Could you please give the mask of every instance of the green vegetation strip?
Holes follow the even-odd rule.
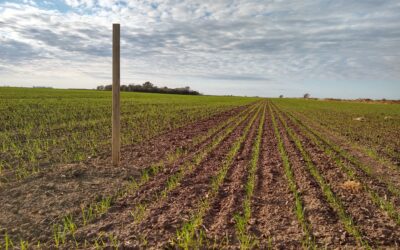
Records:
[[[0,117],[5,118],[0,120],[0,182],[8,182],[17,179],[21,179],[36,173],[44,166],[50,166],[56,163],[66,163],[80,161],[104,151],[110,151],[110,134],[103,131],[111,131],[111,124],[109,118],[111,114],[111,93],[95,91],[9,88],[0,88]],[[260,99],[254,98],[170,95],[135,93],[121,93],[121,139],[123,145],[136,144],[154,137],[161,133],[211,116],[238,106],[247,105]]]
[[[336,211],[347,232],[351,235],[363,246],[367,248],[370,248],[367,242],[363,240],[363,238],[359,230],[355,225],[352,218],[346,212],[344,207],[339,199],[335,195],[318,170],[313,163],[310,156],[304,149],[299,138],[286,123],[282,118],[280,114],[277,112],[280,120],[289,136],[294,142],[297,148],[300,152],[306,163],[307,168],[313,177],[319,185],[325,197],[329,203],[332,208]]]
[[[304,235],[302,243],[304,248],[308,249],[310,248],[315,249],[315,244],[314,239],[311,232],[311,225],[307,221],[305,216],[303,203],[297,186],[292,168],[290,164],[289,158],[286,152],[283,141],[280,135],[275,116],[273,112],[270,103],[269,106],[269,111],[272,117],[272,122],[274,130],[278,143],[278,149],[283,163],[285,175],[288,181],[289,187],[295,199],[295,213],[301,227]]]
[[[220,169],[212,179],[210,184],[211,188],[210,192],[204,197],[199,200],[197,204],[197,209],[193,213],[189,221],[183,224],[180,230],[178,230],[176,234],[176,238],[174,242],[177,246],[184,249],[188,249],[199,248],[203,243],[204,232],[197,229],[202,225],[204,216],[209,209],[211,205],[213,200],[218,193],[219,189],[222,184],[224,180],[228,170],[234,161],[235,157],[246,138],[247,137],[251,127],[260,112],[261,106],[257,113],[256,112],[247,125],[244,129],[242,135],[236,139],[223,162]],[[200,234],[196,235],[197,231]]]
[[[264,122],[265,120],[266,105],[264,104],[263,110],[258,129],[256,139],[253,144],[252,151],[251,159],[249,163],[248,170],[248,175],[246,184],[245,189],[246,195],[242,205],[243,207],[243,214],[237,214],[234,216],[235,224],[236,234],[239,240],[241,249],[253,249],[257,244],[257,240],[247,229],[248,224],[251,217],[251,200],[254,192],[256,172],[259,163],[260,147],[262,139]]]
[[[288,115],[289,119],[291,119],[295,124],[299,124],[299,126],[309,139],[323,151],[327,156],[331,157],[340,168],[341,170],[345,172],[348,177],[353,180],[358,181],[374,203],[378,207],[386,212],[396,223],[400,225],[400,215],[397,211],[395,205],[390,201],[383,197],[373,190],[364,182],[359,178],[357,176],[356,172],[344,162],[343,158],[346,159],[341,153],[341,151],[336,151],[334,146],[328,143],[323,139],[317,136],[309,130],[306,130],[306,127],[304,125],[300,124],[292,117]],[[392,192],[392,193],[398,191],[398,190],[391,186],[391,184],[387,184],[388,186],[388,190]],[[375,177],[378,179],[383,182],[380,177]],[[367,175],[371,177],[375,176],[368,175]]]

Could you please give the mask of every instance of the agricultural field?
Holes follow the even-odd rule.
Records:
[[[106,92],[83,90],[65,90],[10,88],[2,87],[0,91],[0,142],[0,184],[13,179],[21,179],[57,163],[77,162],[104,152],[111,151],[111,92]],[[248,104],[255,100],[250,98],[232,97],[202,97],[133,93],[121,93],[121,117],[122,145],[137,144],[167,131],[211,116],[234,107]]]
[[[120,249],[150,248],[155,249],[254,249],[345,248],[349,249],[400,248],[400,183],[399,148],[400,104],[347,103],[315,100],[163,95],[123,93],[123,142],[121,167],[112,166],[108,145],[110,138],[110,93],[93,91],[33,90],[25,94],[18,89],[1,89],[0,113],[7,119],[1,119],[2,147],[1,156],[3,167],[0,194],[0,248]],[[32,145],[52,140],[52,144],[47,148],[40,146],[37,152]],[[18,167],[26,169],[26,174],[19,174]]]

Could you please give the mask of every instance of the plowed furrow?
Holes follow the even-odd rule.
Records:
[[[158,203],[153,198],[158,198],[153,195],[158,194],[165,188],[165,182],[172,173],[173,175],[177,170],[179,166],[175,166],[175,172],[173,170],[164,172],[159,176],[142,187],[135,195],[127,197],[119,202],[117,204],[110,212],[112,212],[108,216],[97,223],[84,230],[81,234],[83,236],[86,234],[85,238],[93,238],[96,236],[96,232],[103,230],[114,233],[126,240],[127,246],[134,244],[134,245],[143,243],[142,235],[148,235],[146,229],[156,233],[164,233],[163,227],[168,228],[168,225],[164,225],[158,221],[158,226],[162,229],[158,230],[152,230],[153,220],[158,218],[162,221],[162,217],[156,214],[166,212],[166,208],[159,209],[159,207],[169,207],[171,198],[173,200],[176,195],[181,190],[182,186],[190,184],[190,183],[183,181],[179,187],[179,191],[175,190],[169,194],[166,200]],[[146,202],[150,202],[150,206],[145,208],[147,215],[145,220],[139,224],[135,222],[132,216],[132,210],[135,206],[135,204],[143,203]],[[222,141],[222,146],[230,143],[241,130],[245,126],[245,122],[242,122],[227,138]],[[194,172],[186,178],[194,178],[199,174],[208,173],[196,168]],[[157,227],[157,223],[154,222],[154,227]],[[212,154],[207,157],[214,157]],[[152,239],[149,235],[149,241]],[[152,242],[154,243],[154,238]]]
[[[326,246],[342,244],[347,244],[354,245],[355,243],[354,239],[347,237],[344,228],[335,212],[325,199],[324,195],[316,180],[312,177],[307,168],[303,158],[293,142],[289,137],[283,125],[277,116],[279,129],[292,166],[296,182],[304,202],[305,216],[311,228],[311,232],[316,244],[320,246]]]
[[[116,197],[121,189],[128,184],[131,178],[136,176],[145,167],[151,166],[155,162],[165,159],[165,155],[177,148],[192,151],[192,139],[200,136],[231,117],[237,115],[250,107],[240,107],[222,113],[178,129],[173,130],[140,144],[123,147],[121,167],[117,168],[111,165],[111,160],[106,153],[98,157],[89,159],[82,163],[76,164],[58,165],[23,180],[9,183],[0,190],[0,211],[2,215],[0,223],[10,234],[16,240],[23,239],[23,240],[47,242],[53,240],[53,224],[62,223],[63,217],[71,214],[77,226],[82,225],[81,207],[96,203],[99,197]],[[17,208],[18,213],[8,209],[11,207]]]
[[[359,168],[371,177],[378,179],[392,188],[395,195],[400,196],[400,168],[396,167],[393,163],[388,161],[369,152],[361,146],[354,145],[354,144],[347,141],[343,138],[334,134],[330,131],[316,124],[298,113],[293,114],[288,112],[286,112],[289,116],[311,133],[316,136],[326,144],[327,144],[343,158]]]
[[[288,248],[301,248],[302,234],[301,228],[294,212],[295,203],[294,198],[289,188],[287,180],[284,173],[283,164],[278,151],[278,143],[272,123],[271,114],[267,108],[267,114],[264,126],[264,130],[261,149],[259,166],[257,171],[255,191],[252,202],[252,210],[253,218],[250,228],[250,232],[256,236],[259,246],[264,249],[270,245],[279,249]]]
[[[186,249],[197,248],[206,246],[208,248],[216,248],[215,244],[219,245],[219,242],[210,242],[203,238],[206,234],[203,224],[205,216],[211,207],[224,181],[228,171],[234,162],[237,155],[243,147],[243,144],[247,137],[256,119],[260,112],[251,118],[251,119],[240,134],[229,147],[229,149],[213,177],[209,181],[209,187],[207,192],[204,197],[200,197],[196,202],[195,209],[191,214],[189,220],[181,225],[180,229],[176,231],[176,236],[173,240],[174,245]],[[224,243],[229,245],[229,242]]]
[[[335,161],[326,155],[310,140],[300,133],[294,132],[297,136],[313,163],[318,169],[320,174],[324,178],[331,189],[341,202],[346,211],[360,230],[365,240],[372,246],[390,246],[399,245],[400,233],[400,228],[393,219],[390,218],[387,213],[383,212],[371,199],[369,193],[362,190],[358,192],[353,192],[344,188],[343,187],[343,183],[349,179],[349,176],[337,166],[336,167]],[[296,131],[293,124],[288,125],[293,131]]]
[[[299,134],[303,135],[311,143],[315,144],[321,152],[322,151],[333,160],[336,164],[347,176],[351,180],[359,181],[374,203],[386,212],[400,225],[400,192],[393,184],[386,179],[380,178],[382,177],[371,173],[370,168],[364,169],[368,166],[363,166],[361,167],[353,161],[350,160],[340,153],[342,151],[337,149],[337,146],[329,143],[324,139],[316,135],[309,130],[286,115],[283,114],[288,124],[291,124],[292,129],[296,131]]]
[[[248,136],[243,144],[243,147],[236,157],[236,158],[232,165],[228,171],[224,181],[207,215],[205,215],[203,224],[208,240],[213,241],[222,242],[222,239],[227,240],[232,244],[235,234],[235,224],[233,215],[241,210],[244,197],[244,187],[248,174],[247,167],[251,158],[251,151],[256,135],[256,131],[260,118],[257,119],[251,128]]]

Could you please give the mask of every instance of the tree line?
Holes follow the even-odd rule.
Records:
[[[200,93],[196,91],[190,89],[190,87],[177,88],[159,87],[156,86],[150,82],[147,81],[141,85],[130,84],[128,85],[121,85],[120,87],[120,91],[133,92],[137,92],[158,93],[173,94],[194,95],[200,95]],[[102,85],[97,87],[97,90],[111,91],[112,89],[112,85]]]

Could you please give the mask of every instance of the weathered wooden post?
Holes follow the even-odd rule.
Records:
[[[120,161],[120,24],[113,24],[113,39],[112,62],[113,66],[112,67],[112,112],[112,162],[114,166],[118,166]]]

